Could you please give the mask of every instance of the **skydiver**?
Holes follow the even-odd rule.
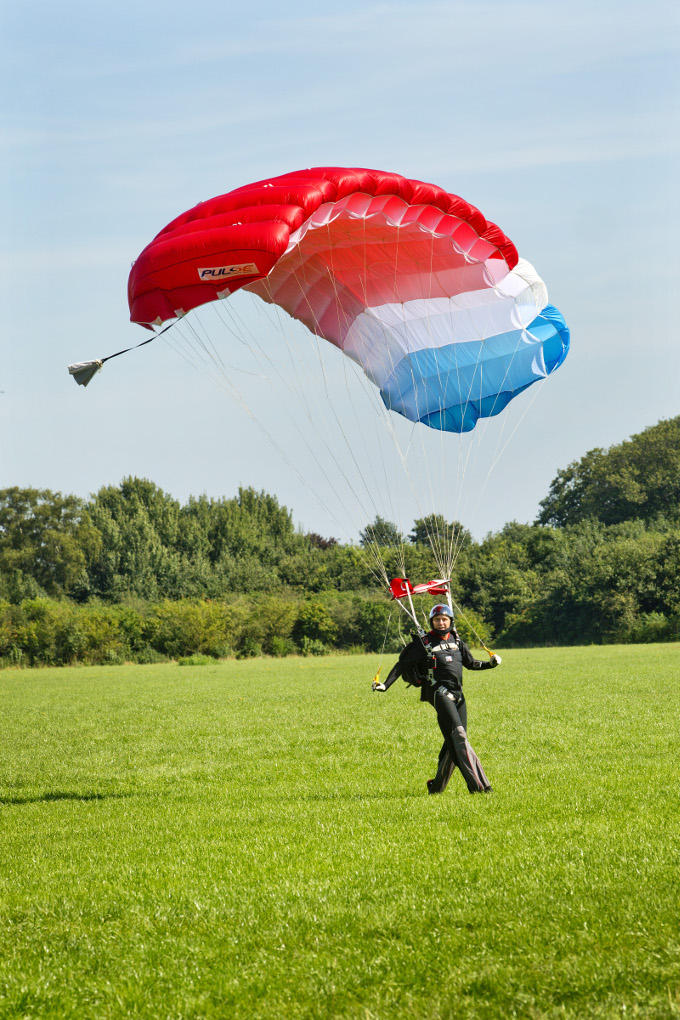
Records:
[[[444,740],[439,756],[437,772],[434,778],[427,781],[428,794],[443,793],[455,767],[459,767],[470,793],[489,793],[492,789],[479,760],[467,738],[467,710],[462,688],[462,669],[480,670],[493,668],[501,664],[501,657],[494,653],[488,662],[476,660],[455,629],[453,612],[448,605],[438,604],[433,607],[429,615],[432,630],[423,636],[415,635],[412,640],[402,651],[397,662],[388,675],[384,683],[374,683],[373,690],[386,691],[400,675],[406,682],[420,687],[420,700],[429,702],[437,711],[437,718]]]

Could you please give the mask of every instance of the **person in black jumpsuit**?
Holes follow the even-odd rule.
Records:
[[[501,657],[494,654],[488,662],[476,660],[453,626],[453,613],[449,606],[439,604],[433,607],[430,613],[431,631],[422,637],[416,636],[403,650],[397,663],[390,672],[384,684],[374,684],[374,690],[386,691],[400,675],[408,682],[420,687],[420,699],[433,705],[444,740],[439,756],[436,776],[427,782],[428,792],[434,794],[443,792],[455,767],[459,767],[470,793],[488,792],[492,789],[479,760],[467,738],[467,710],[462,688],[462,667],[473,670],[491,669],[501,663]]]

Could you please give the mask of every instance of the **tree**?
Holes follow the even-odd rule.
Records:
[[[563,527],[591,518],[606,524],[614,524],[633,519],[651,521],[663,515],[678,520],[680,516],[680,416],[664,420],[623,442],[606,450],[597,447],[559,472],[551,484],[548,496],[542,501],[537,523]]]
[[[379,546],[400,545],[403,541],[403,537],[397,526],[392,522],[385,519],[378,514],[373,522],[360,532],[360,544],[365,547],[372,544],[376,544]]]
[[[74,496],[46,490],[13,487],[0,491],[0,573],[13,579],[12,584],[16,591],[26,590],[26,579],[31,577],[44,593],[54,596],[79,595],[82,585],[87,586],[86,567],[98,553],[101,543],[101,537],[91,520],[82,500]]]
[[[408,537],[410,542],[417,545],[430,545],[433,549],[438,550],[449,548],[455,553],[462,549],[469,549],[473,542],[471,533],[458,521],[447,522],[443,515],[434,513],[414,521],[413,529]]]
[[[314,548],[325,550],[334,547],[338,545],[338,540],[332,537],[326,539],[317,533],[313,532],[311,533],[307,533],[306,538],[310,545]]]
[[[232,590],[248,591],[265,590],[279,584],[278,568],[282,560],[298,548],[310,553],[310,544],[294,528],[290,511],[280,505],[275,497],[249,488],[240,488],[236,497],[229,499],[192,498],[185,507],[147,479],[127,478],[118,486],[105,487],[98,492],[91,506],[91,513],[104,538],[102,551],[91,567],[93,589],[103,597],[116,600],[131,594],[148,599],[202,596],[218,597]]]
[[[154,599],[170,594],[177,596],[177,583],[180,570],[180,558],[175,549],[179,532],[179,503],[146,479],[127,478],[118,486],[103,487],[97,494],[91,505],[90,512],[103,540],[100,552],[90,569],[94,591],[104,597],[117,600],[131,593],[146,599]]]
[[[531,567],[525,544],[516,534],[512,531],[487,537],[481,545],[476,547],[460,566],[459,573],[460,597],[464,604],[477,612],[492,625],[496,635],[504,629],[507,615],[524,611],[534,597],[537,585],[537,574]]]

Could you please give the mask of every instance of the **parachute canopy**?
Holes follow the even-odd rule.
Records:
[[[438,430],[466,433],[480,418],[496,415],[516,395],[560,366],[568,351],[569,333],[561,313],[549,303],[546,286],[501,230],[472,205],[438,187],[382,171],[314,167],[252,184],[199,204],[167,225],[142,252],[129,274],[128,295],[132,321],[153,328],[242,288],[280,307],[355,361],[378,388],[386,407]]]

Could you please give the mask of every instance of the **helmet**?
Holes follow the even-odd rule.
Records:
[[[453,623],[454,615],[452,609],[448,605],[442,604],[438,604],[433,606],[430,612],[429,617],[430,622],[436,615],[447,615]]]

